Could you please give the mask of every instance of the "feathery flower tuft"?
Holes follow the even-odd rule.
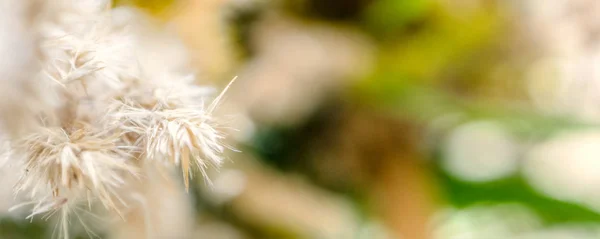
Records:
[[[213,113],[227,88],[208,105],[203,104],[214,91],[211,87],[194,85],[195,77],[186,70],[182,47],[165,40],[172,38],[144,27],[145,18],[131,9],[109,9],[106,0],[60,0],[41,5],[39,16],[30,24],[32,35],[37,36],[39,70],[28,76],[27,82],[34,82],[36,90],[30,91],[28,96],[43,104],[19,115],[20,121],[9,115],[0,115],[7,130],[13,127],[13,123],[29,122],[23,133],[11,133],[6,143],[6,157],[0,158],[0,164],[12,165],[21,169],[21,178],[14,188],[14,193],[28,195],[31,201],[13,207],[32,206],[29,219],[41,214],[43,219],[59,213],[59,234],[68,239],[69,215],[74,213],[84,227],[88,229],[77,213],[81,209],[78,205],[86,203],[89,211],[97,201],[109,211],[124,217],[123,210],[136,201],[131,187],[138,178],[159,176],[147,172],[147,165],[166,166],[183,172],[185,188],[189,189],[193,169],[197,168],[208,183],[207,168],[220,166],[223,160],[221,156],[226,147],[222,142],[224,136]],[[155,52],[169,52],[170,59],[151,57]]]
[[[47,212],[51,207],[41,205],[60,205],[62,201],[73,198],[85,197],[89,200],[91,195],[99,199],[105,208],[119,212],[119,205],[127,205],[118,193],[118,189],[124,186],[128,177],[138,175],[139,169],[133,165],[127,159],[132,157],[127,149],[118,145],[119,135],[103,135],[103,133],[94,133],[84,126],[67,131],[63,128],[45,128],[26,137],[14,147],[25,156],[25,172],[15,189],[16,194],[29,188],[32,199],[42,195],[42,199],[36,205],[30,217]],[[50,190],[52,197],[48,197],[47,191]]]
[[[206,170],[211,166],[216,167],[220,166],[222,162],[222,154],[226,148],[221,141],[224,139],[224,135],[218,130],[218,123],[212,115],[212,113],[229,87],[236,80],[234,79],[212,103],[206,107],[201,105],[186,104],[185,100],[172,101],[172,94],[158,95],[154,94],[141,98],[152,99],[144,103],[137,103],[132,100],[126,100],[116,103],[114,124],[120,125],[120,130],[127,133],[128,137],[135,136],[135,146],[141,146],[144,153],[143,157],[149,161],[156,160],[180,166],[183,174],[186,190],[189,189],[189,181],[192,167],[197,167],[207,182],[210,183]],[[191,89],[181,97],[174,99],[187,99],[190,103],[194,97],[201,101],[203,91]],[[167,92],[163,89],[150,92]],[[190,92],[197,92],[202,93],[195,96]],[[174,95],[182,91],[173,91]]]

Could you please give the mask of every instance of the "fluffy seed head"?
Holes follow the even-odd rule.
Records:
[[[61,205],[60,201],[90,196],[98,199],[106,208],[119,212],[119,203],[123,204],[117,190],[122,187],[129,176],[138,174],[138,169],[127,160],[131,155],[123,148],[118,145],[119,135],[106,135],[96,132],[90,132],[84,124],[69,130],[57,127],[53,128],[42,128],[37,132],[24,138],[15,148],[20,153],[24,156],[26,172],[21,178],[15,189],[15,194],[25,190],[30,190],[32,198],[41,198],[37,209],[33,210],[32,215],[44,213],[53,207],[42,207],[42,205]],[[50,190],[52,197],[48,197],[48,190]]]
[[[20,94],[41,102],[26,113],[18,114],[20,120],[10,120],[5,110],[1,110],[0,118],[9,129],[18,121],[28,122],[23,133],[11,133],[6,144],[6,157],[0,154],[0,164],[17,165],[22,175],[14,190],[15,194],[27,194],[31,200],[15,207],[34,205],[28,218],[43,214],[45,218],[58,213],[61,233],[67,239],[70,212],[81,210],[78,206],[81,202],[87,202],[90,209],[92,203],[98,202],[105,208],[118,214],[131,203],[132,192],[128,186],[139,177],[157,177],[146,171],[148,164],[166,165],[170,167],[180,167],[184,175],[185,187],[189,188],[193,168],[197,168],[207,180],[207,169],[212,166],[217,167],[223,162],[221,156],[225,148],[222,142],[224,137],[213,114],[222,94],[209,105],[203,103],[212,92],[212,88],[195,85],[195,78],[185,66],[185,54],[180,54],[182,47],[173,47],[175,41],[162,41],[170,36],[144,28],[144,17],[131,9],[112,10],[106,7],[110,1],[86,0],[58,0],[43,5],[30,30],[35,37],[36,59],[40,67],[27,76],[27,85],[35,85],[38,90]],[[153,56],[158,53],[171,56],[166,59]],[[0,107],[11,109],[20,107]]]

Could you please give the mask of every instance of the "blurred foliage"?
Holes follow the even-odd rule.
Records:
[[[445,193],[447,199],[449,203],[456,207],[461,208],[477,205],[487,205],[517,202],[534,210],[537,214],[547,226],[564,223],[575,223],[600,222],[600,214],[585,207],[580,205],[562,202],[562,201],[551,199],[544,195],[537,192],[529,186],[525,179],[517,175],[492,182],[480,183],[474,183],[463,181],[448,174],[441,168],[437,167],[435,168]],[[443,155],[438,155],[438,157],[443,157]]]
[[[441,74],[446,70],[456,68],[463,62],[476,62],[476,60],[467,59],[483,49],[493,46],[501,38],[502,21],[491,10],[473,14],[467,18],[461,18],[439,9],[438,5],[430,4],[429,19],[413,31],[405,34],[386,34],[383,39],[379,57],[374,74],[359,85],[364,93],[368,94],[373,98],[385,100],[403,93],[402,88],[413,85],[430,86],[440,86],[443,79]],[[409,21],[404,24],[389,28],[391,29],[401,29],[409,26]]]
[[[164,14],[175,4],[183,0],[113,0],[113,5],[117,6],[126,5],[136,6],[137,7],[143,9],[156,16],[160,16]]]
[[[375,1],[352,1],[346,5],[339,3],[340,8],[362,6],[362,10],[333,10],[329,12],[315,9],[333,4],[338,1],[307,1],[303,9],[313,9],[309,16],[327,20],[352,20],[378,41],[378,53],[375,68],[371,74],[354,85],[349,91],[350,103],[380,110],[403,120],[407,119],[413,122],[415,127],[421,127],[435,119],[450,115],[459,115],[459,120],[449,127],[469,121],[486,119],[501,123],[518,136],[526,140],[541,140],[563,131],[584,128],[595,128],[599,126],[563,117],[543,114],[532,111],[525,105],[520,66],[510,64],[510,56],[505,53],[510,25],[492,3],[467,14],[458,14],[436,1],[426,0],[379,0]],[[520,202],[536,211],[548,225],[570,222],[600,222],[600,214],[582,206],[554,200],[534,191],[523,178],[517,176],[489,183],[477,184],[465,182],[448,175],[436,164],[443,155],[436,155],[430,170],[437,172],[437,178],[447,202],[460,208],[481,204]],[[312,141],[319,137],[331,127],[331,121],[323,120],[335,116],[335,110],[316,113],[306,124],[294,127],[262,126],[252,141],[251,149],[259,154],[260,158],[282,170],[310,173],[305,162]],[[496,79],[499,69],[503,73],[500,80]]]
[[[450,115],[459,116],[455,125],[468,121],[485,119],[500,122],[517,135],[526,140],[536,139],[541,140],[563,131],[581,128],[598,128],[598,125],[589,124],[568,118],[541,114],[530,110],[525,104],[514,104],[521,94],[518,83],[514,84],[507,96],[496,98],[486,90],[477,87],[496,88],[491,76],[498,65],[505,64],[501,50],[506,39],[507,22],[491,8],[484,8],[472,13],[458,17],[432,1],[422,0],[408,1],[378,0],[368,8],[365,15],[367,27],[381,43],[378,63],[372,75],[357,84],[352,92],[355,101],[416,122],[430,122],[435,119]],[[524,179],[517,175],[502,180],[486,183],[469,183],[450,176],[436,164],[431,167],[437,173],[439,182],[448,203],[460,208],[476,205],[518,202],[533,208],[546,224],[600,222],[600,214],[583,206],[554,200],[533,190]],[[504,81],[515,81],[521,77],[518,72],[519,66],[512,65],[513,71]],[[461,82],[456,82],[448,72],[457,70]],[[444,156],[437,153],[434,162],[439,162]],[[477,54],[482,51],[489,54]],[[459,71],[467,68],[467,72]]]
[[[43,224],[39,223],[32,223],[20,221],[20,222],[16,221],[6,218],[0,220],[0,238],[20,239],[33,238],[43,238],[47,233],[47,226]]]
[[[387,35],[400,33],[403,31],[417,30],[427,24],[428,19],[435,10],[435,3],[431,0],[378,0],[380,1],[375,1],[366,8],[363,14],[364,21],[368,30],[374,32],[378,35]]]
[[[248,59],[255,55],[255,49],[251,48],[250,37],[252,28],[257,21],[261,19],[261,14],[263,14],[265,9],[256,6],[252,7],[235,9],[234,14],[228,19],[232,28],[232,37],[238,48],[241,52],[239,53],[240,57],[244,59]]]
[[[364,10],[374,0],[329,0],[325,1],[319,0],[291,0],[286,2],[289,8],[301,15],[310,18],[333,22],[354,22],[359,21]]]
[[[499,65],[506,65],[510,59],[503,53],[508,27],[507,23],[493,7],[487,7],[466,15],[458,15],[449,11],[438,3],[426,0],[404,1],[392,1],[383,0],[375,2],[368,10],[381,13],[372,16],[385,16],[391,18],[372,21],[382,27],[390,25],[386,29],[409,29],[414,19],[424,19],[417,29],[407,32],[386,30],[380,46],[378,61],[372,74],[355,85],[351,92],[355,102],[390,112],[395,115],[408,118],[418,122],[425,122],[448,115],[459,115],[463,121],[483,119],[493,119],[507,125],[514,132],[525,137],[532,136],[538,138],[548,137],[557,132],[578,128],[599,127],[571,119],[537,113],[528,109],[528,105],[522,103],[523,91],[517,65],[509,66],[516,69],[508,72],[506,77],[498,84],[492,79],[497,72]],[[487,88],[498,88],[500,84],[511,84],[510,92],[504,92],[495,97]],[[380,14],[384,11],[394,11],[394,14]],[[411,16],[410,20],[399,20]]]

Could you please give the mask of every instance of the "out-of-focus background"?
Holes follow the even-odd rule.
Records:
[[[577,239],[600,238],[600,53],[600,2],[594,0],[118,0],[113,6],[135,6],[154,16],[157,24],[179,35],[187,47],[201,83],[222,87],[238,76],[228,92],[219,112],[229,135],[229,144],[241,152],[228,152],[226,165],[218,172],[211,173],[212,187],[198,179],[187,196],[179,185],[166,184],[148,191],[158,200],[152,208],[153,227],[163,233],[155,238],[255,239],[473,239],[536,238]],[[24,221],[8,214],[0,218],[0,238],[44,238],[53,229],[50,223]],[[135,238],[144,227],[142,221],[130,220],[100,234],[109,238]],[[11,185],[14,180],[0,174],[0,182]],[[0,200],[0,209],[10,208]]]

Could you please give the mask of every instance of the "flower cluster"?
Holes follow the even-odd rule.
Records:
[[[68,222],[66,210],[82,202],[93,203],[98,202],[105,208],[120,215],[128,203],[128,182],[149,176],[144,173],[146,165],[181,167],[186,189],[195,167],[206,177],[206,168],[220,165],[225,147],[222,143],[223,136],[212,114],[223,94],[209,102],[204,102],[214,92],[211,88],[194,85],[195,78],[185,67],[185,52],[177,41],[151,27],[141,13],[125,8],[111,9],[105,1],[92,1],[62,0],[43,5],[30,25],[31,36],[36,37],[38,72],[30,75],[28,81],[36,85],[27,97],[39,99],[41,106],[29,109],[27,113],[20,114],[21,122],[33,122],[17,133],[10,133],[13,120],[4,120],[4,126],[9,133],[6,152],[11,152],[6,164],[20,167],[21,178],[15,188],[15,193],[28,195],[32,200],[17,206],[34,205],[29,217],[37,215],[52,215],[62,209],[63,221]]]

